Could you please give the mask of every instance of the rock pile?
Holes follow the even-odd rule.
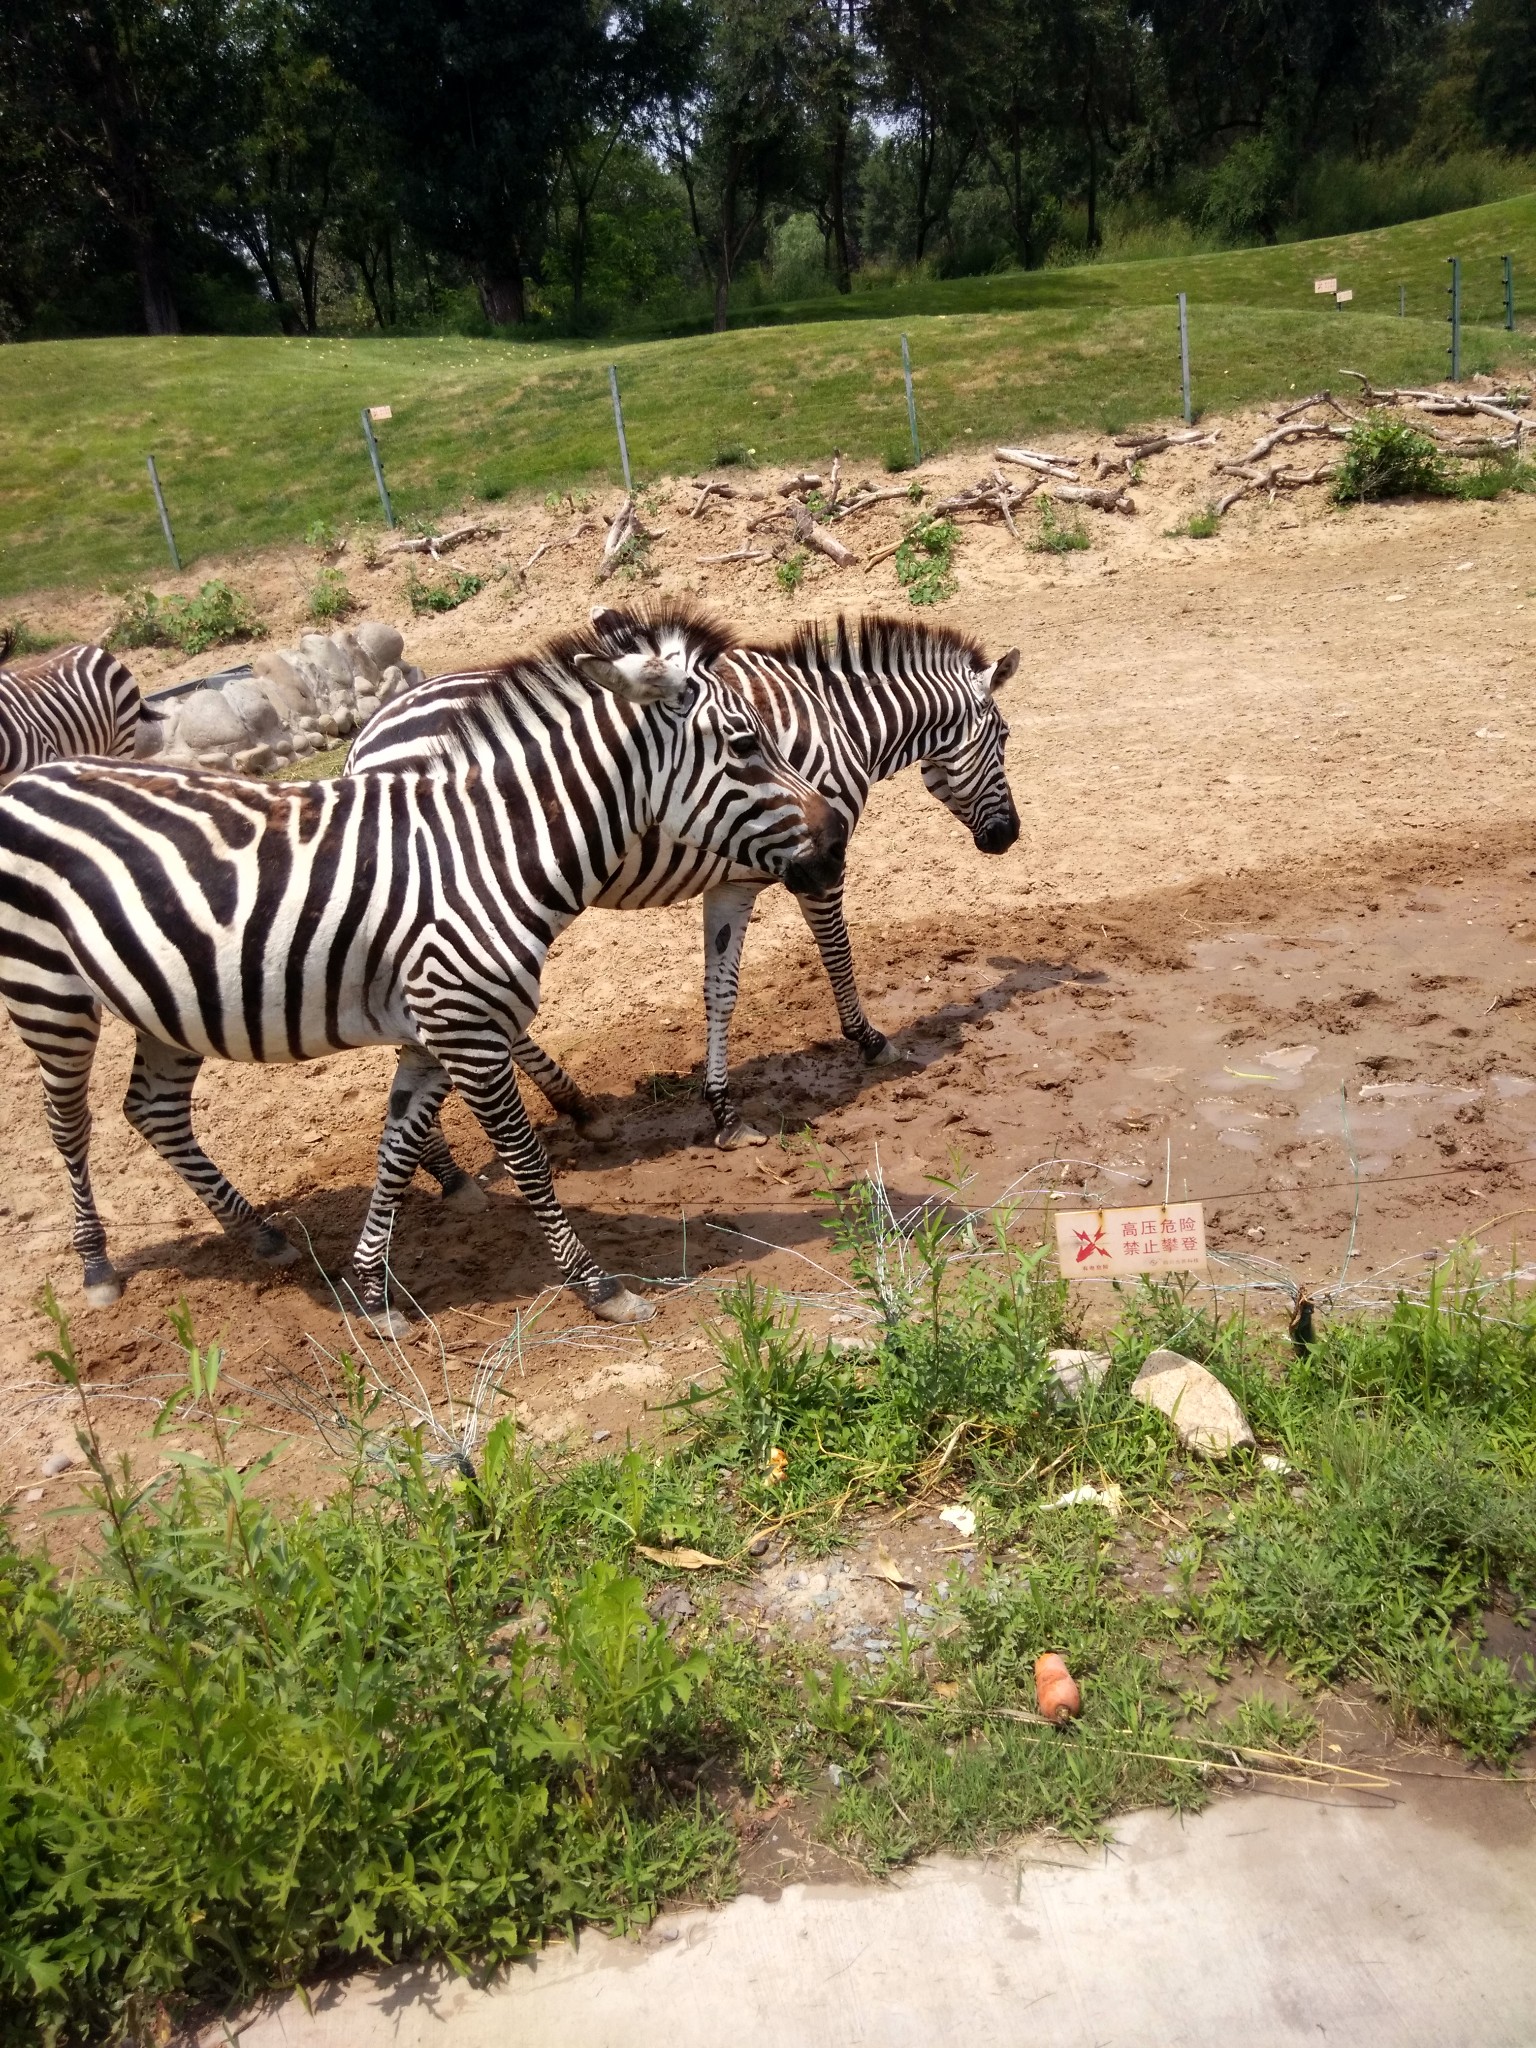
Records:
[[[296,649],[264,652],[254,659],[248,672],[213,681],[183,695],[164,697],[155,702],[161,722],[145,721],[140,728],[140,753],[177,765],[255,774],[327,750],[357,731],[393,696],[425,679],[420,668],[402,665],[403,635],[387,623],[372,621],[329,635],[305,634]]]

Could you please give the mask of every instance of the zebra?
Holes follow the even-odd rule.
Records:
[[[957,629],[874,614],[851,621],[840,615],[832,632],[803,624],[783,643],[729,647],[716,668],[757,709],[791,762],[824,796],[852,833],[873,785],[918,760],[927,789],[969,829],[979,850],[1000,855],[1016,842],[1021,827],[1003,767],[1008,728],[994,699],[1019,666],[1016,648],[990,663],[977,642]],[[594,904],[611,909],[641,909],[703,895],[707,1035],[704,1092],[721,1149],[766,1141],[740,1118],[728,1087],[728,1034],[738,990],[742,948],[755,897],[768,884],[707,846],[677,844],[655,825],[638,840]],[[447,677],[399,697],[372,719],[348,752],[348,772],[395,769],[429,752],[455,704],[455,681]],[[830,890],[797,892],[797,902],[815,939],[838,1009],[842,1032],[871,1064],[898,1057],[865,1013],[856,986],[840,881]],[[594,1136],[608,1134],[577,1082],[531,1038],[513,1045],[513,1057],[557,1109]],[[466,1177],[435,1127],[420,1162],[447,1192],[461,1190]],[[592,613],[593,630],[619,645],[630,626],[623,610],[599,608]]]
[[[80,756],[133,756],[141,720],[160,717],[143,703],[138,684],[126,666],[103,647],[82,643],[6,667],[16,641],[13,631],[0,632],[0,781],[50,760]]]
[[[623,865],[632,841],[657,823],[679,844],[709,843],[746,870],[815,891],[838,882],[846,840],[842,819],[785,761],[752,705],[711,673],[725,638],[708,620],[681,609],[627,622],[623,634],[560,636],[535,655],[453,679],[454,707],[432,758],[407,769],[285,785],[143,764],[61,761],[22,774],[0,795],[0,998],[41,1069],[50,1132],[68,1170],[87,1303],[103,1307],[123,1294],[90,1187],[88,1081],[104,1008],[131,1025],[138,1042],[124,1113],[231,1233],[269,1264],[292,1263],[296,1248],[226,1180],[193,1136],[190,1094],[205,1057],[286,1063],[372,1043],[400,1046],[372,1195],[353,1261],[357,1302],[376,1328],[398,1335],[406,1320],[388,1308],[386,1253],[398,1203],[450,1086],[458,1087],[535,1213],[566,1283],[603,1321],[641,1321],[653,1311],[598,1265],[571,1229],[554,1193],[548,1159],[524,1112],[509,1051],[534,1014],[547,947]]]

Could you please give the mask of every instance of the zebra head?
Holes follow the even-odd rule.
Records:
[[[989,664],[980,652],[956,636],[925,667],[930,685],[937,684],[942,711],[935,739],[921,759],[921,774],[928,791],[971,831],[976,848],[984,853],[1001,854],[1017,842],[1020,820],[1006,777],[1004,756],[1009,729],[998,707],[995,694],[1016,672],[1020,656],[1016,648]]]
[[[668,838],[713,852],[783,882],[796,894],[820,894],[841,882],[848,834],[847,822],[789,763],[754,706],[715,674],[713,664],[729,643],[714,624],[683,608],[669,608],[647,615],[610,608],[594,609],[591,626],[598,648],[569,657],[585,679],[632,703],[662,707],[670,716],[674,754],[653,822]]]

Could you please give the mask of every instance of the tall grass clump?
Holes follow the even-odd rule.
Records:
[[[1407,422],[1379,412],[1351,427],[1332,490],[1334,500],[1341,504],[1415,496],[1442,496],[1454,494],[1454,482],[1434,441]]]
[[[0,2039],[19,2042],[164,2037],[160,2008],[245,1997],[340,1961],[442,1954],[462,1968],[511,1956],[578,1917],[619,1924],[648,1911],[656,1887],[689,1879],[691,1820],[656,1795],[648,1766],[664,1729],[703,1668],[649,1621],[637,1578],[601,1559],[548,1583],[536,1633],[525,1606],[540,1565],[540,1492],[505,1423],[492,1430],[476,1475],[435,1470],[419,1440],[356,1431],[357,1455],[335,1500],[285,1516],[252,1491],[270,1457],[236,1461],[237,1416],[223,1403],[219,1350],[197,1345],[184,1312],[176,1323],[188,1374],[161,1421],[205,1417],[206,1449],[171,1453],[169,1474],[145,1480],[107,1462],[83,1399],[97,1555],[71,1574],[0,1543]],[[50,1298],[55,1368],[73,1386],[81,1377],[66,1321]]]

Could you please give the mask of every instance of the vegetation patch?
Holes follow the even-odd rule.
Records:
[[[1220,531],[1220,514],[1212,504],[1191,513],[1185,521],[1169,530],[1169,537],[1184,537],[1200,540],[1216,537]]]
[[[215,646],[262,637],[266,630],[246,599],[219,578],[205,582],[194,597],[160,597],[147,587],[130,593],[108,639],[114,648],[129,649],[146,646],[174,646],[189,657],[201,654]]]
[[[1339,504],[1415,496],[1453,496],[1456,486],[1434,440],[1406,421],[1379,412],[1351,427],[1331,493]]]
[[[1028,545],[1031,552],[1057,554],[1088,550],[1091,545],[1091,538],[1080,516],[1076,514],[1063,518],[1051,497],[1043,496],[1038,499],[1038,520],[1036,536]]]
[[[451,571],[444,580],[436,582],[425,581],[414,568],[408,577],[405,593],[414,615],[441,614],[457,608],[484,588],[484,579],[472,572],[460,570]]]
[[[334,623],[350,616],[356,610],[356,603],[340,569],[328,566],[321,569],[309,593],[308,606],[310,618],[318,624]]]
[[[796,548],[775,564],[775,579],[781,590],[790,596],[798,590],[803,580],[808,564],[808,555],[804,548]]]
[[[914,521],[895,553],[896,574],[914,606],[924,606],[940,602],[954,595],[959,586],[953,565],[954,552],[959,540],[959,528],[953,520],[923,513]]]

